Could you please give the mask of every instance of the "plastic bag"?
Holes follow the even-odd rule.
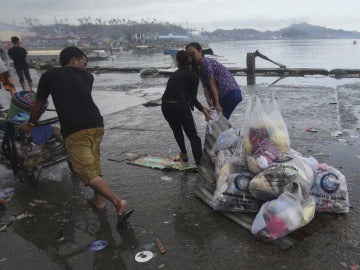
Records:
[[[253,198],[250,193],[248,187],[249,183],[253,176],[252,172],[245,171],[238,173],[221,173],[217,180],[217,186],[212,200],[213,210],[236,212],[250,212],[254,213],[259,211],[262,202],[259,201]]]
[[[242,141],[241,140],[239,133],[239,131],[238,131],[231,127],[231,128],[220,133],[211,151],[212,154],[218,150],[224,150],[234,148],[236,148],[237,144]]]
[[[222,114],[217,113],[217,111],[215,110],[211,110],[211,117],[212,119],[207,122],[206,132],[207,134],[211,134],[213,133],[212,126],[214,123],[214,122],[218,121],[221,115]]]
[[[294,181],[298,183],[301,187],[304,199],[308,197],[314,181],[314,174],[311,168],[303,162],[299,156],[284,155],[281,160],[279,157],[278,162],[272,164],[262,172],[258,174],[250,181],[249,190],[254,198],[265,201],[277,198],[283,191],[286,185]]]
[[[302,227],[307,224],[313,219],[315,212],[315,200],[311,195],[305,200],[303,200],[301,187],[297,182],[292,182],[285,186],[284,191],[277,199],[264,203],[253,221],[251,229],[251,233],[264,241],[270,241],[278,239]]]
[[[311,195],[315,196],[316,204],[316,211],[319,212],[342,213],[348,213],[350,207],[349,198],[346,180],[345,176],[339,171],[333,167],[326,164],[322,164],[319,168],[315,178],[315,180],[311,190]]]
[[[250,100],[245,113],[245,117],[243,133],[244,137],[244,148],[247,155],[248,156],[249,168],[255,174],[260,172],[276,161],[279,155],[286,153],[290,150],[290,143],[288,131],[282,117],[276,101],[274,97],[269,98],[262,104],[258,96],[253,95]]]

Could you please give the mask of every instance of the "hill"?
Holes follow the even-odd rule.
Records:
[[[221,41],[228,40],[249,40],[272,39],[356,39],[360,38],[360,32],[354,31],[347,31],[340,29],[337,30],[319,26],[315,26],[307,23],[302,23],[298,24],[293,24],[288,27],[280,29],[276,31],[267,31],[263,32],[250,29],[243,29],[223,30],[219,29],[212,32],[208,32],[204,33],[210,40],[217,40]]]

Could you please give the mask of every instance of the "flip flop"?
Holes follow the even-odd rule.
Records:
[[[102,207],[103,208],[98,208],[93,201],[89,200],[87,201],[89,206],[93,209],[101,211],[105,211],[106,210],[106,206]]]
[[[128,209],[130,210],[127,210],[123,213],[125,214],[119,215],[118,214],[118,219],[117,224],[118,226],[124,222],[125,224],[126,222],[126,221],[131,215],[134,211],[133,209]]]

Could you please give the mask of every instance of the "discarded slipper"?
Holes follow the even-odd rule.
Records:
[[[122,223],[124,222],[125,224],[127,220],[131,215],[134,211],[133,209],[128,209],[130,210],[127,210],[123,213],[125,214],[119,215],[118,214],[118,218],[117,225],[123,224]]]
[[[106,209],[106,206],[102,207],[103,208],[98,208],[92,200],[88,200],[88,205],[92,208],[96,210],[103,211],[107,210]]]

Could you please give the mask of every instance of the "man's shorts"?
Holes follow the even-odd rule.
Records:
[[[14,91],[16,90],[14,84],[13,79],[8,71],[4,71],[6,72],[0,73],[0,81],[3,85],[5,89],[5,90],[10,91]]]
[[[71,161],[73,169],[80,178],[83,184],[86,186],[89,184],[89,181],[98,176],[101,176],[100,147],[100,146],[104,133],[104,128],[93,128],[83,130],[73,133],[66,137],[65,141],[65,145]]]

